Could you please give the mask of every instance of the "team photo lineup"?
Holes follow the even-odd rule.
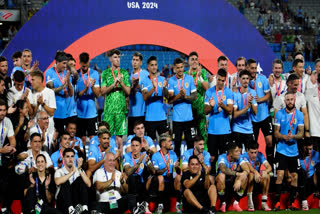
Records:
[[[247,210],[280,211],[280,197],[283,192],[289,193],[287,209],[308,211],[310,207],[307,200],[308,196],[320,197],[320,89],[320,59],[315,60],[315,69],[305,69],[305,61],[302,53],[297,52],[293,55],[292,72],[283,73],[283,61],[274,58],[271,75],[266,76],[258,72],[258,61],[239,56],[235,63],[223,55],[216,59],[218,67],[215,71],[208,71],[198,62],[201,57],[195,49],[185,57],[177,58],[171,63],[171,73],[165,74],[159,70],[156,55],[145,59],[141,53],[135,52],[131,57],[132,69],[123,69],[120,62],[123,55],[118,49],[109,50],[106,54],[111,66],[104,70],[90,64],[91,58],[85,51],[76,57],[62,51],[56,51],[53,66],[43,73],[38,67],[41,62],[32,60],[32,50],[24,49],[13,54],[11,60],[0,55],[0,128],[1,132],[0,163],[0,199],[2,204],[1,213],[12,213],[10,209],[13,200],[20,198],[23,213],[144,213],[152,213],[149,204],[154,203],[153,212],[200,213],[226,212],[232,197],[232,211],[243,212],[239,202],[244,196],[248,198]],[[274,207],[267,204],[269,192],[274,194]],[[253,199],[258,194],[263,194],[258,208]],[[233,62],[237,73],[229,73],[228,69]],[[9,73],[8,66],[11,62],[14,68]],[[77,60],[81,69],[75,70]],[[147,67],[141,68],[144,60]],[[299,200],[298,207],[294,200]]]

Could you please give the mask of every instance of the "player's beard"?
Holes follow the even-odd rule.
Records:
[[[292,107],[290,107],[287,105],[286,104],[286,108],[288,111],[292,111],[290,110],[294,109],[295,105],[292,105]]]

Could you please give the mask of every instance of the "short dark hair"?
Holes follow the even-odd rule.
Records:
[[[193,140],[195,142],[197,142],[204,141],[204,137],[200,135],[198,135],[194,137]]]
[[[191,160],[195,159],[199,162],[200,162],[198,157],[195,155],[193,155],[189,157],[188,164],[190,164]]]
[[[303,60],[299,59],[295,59],[292,64],[292,67],[297,67],[298,63],[304,63]]]
[[[23,57],[22,56],[22,52],[20,51],[16,51],[16,52],[12,54],[11,58],[14,59]]]
[[[2,99],[0,99],[0,106],[6,106],[7,108],[7,103]],[[1,82],[1,81],[0,80],[0,82]]]
[[[43,157],[46,163],[47,163],[47,161],[45,155],[41,154],[38,154],[36,157],[36,161],[37,161],[39,157]]]
[[[73,124],[77,126],[77,123],[73,121],[68,121],[66,125],[67,128],[70,124]]]
[[[273,66],[276,64],[281,64],[282,69],[283,68],[283,64],[282,60],[278,59],[274,59],[272,65]]]
[[[65,157],[66,153],[71,152],[75,155],[75,151],[71,148],[66,148],[63,152],[63,157]]]
[[[309,138],[304,138],[304,146],[309,146],[313,145],[313,141]]]
[[[102,121],[98,123],[98,128],[102,126],[104,126],[109,130],[110,130],[110,126],[106,121]]]
[[[221,68],[220,68],[217,73],[217,75],[221,76],[222,77],[226,77],[227,75],[227,73],[225,69]]]
[[[189,59],[189,58],[193,56],[197,56],[198,58],[198,53],[195,51],[191,51],[193,52],[190,52],[188,56],[188,61]]]
[[[136,141],[140,143],[140,145],[142,141],[140,137],[135,136],[135,138],[134,136],[131,140],[131,145],[133,141]]]
[[[238,147],[238,145],[232,142],[233,143],[229,143],[227,147],[228,147],[227,150],[228,155],[229,154],[233,151]]]
[[[157,61],[157,58],[154,56],[150,56],[147,61],[147,65],[148,64],[152,61]]]
[[[303,53],[298,51],[299,52],[294,53],[293,58],[294,60],[297,55],[302,55],[303,57]]]
[[[30,141],[34,141],[32,140],[36,137],[40,137],[41,140],[42,137],[40,136],[42,135],[36,132],[32,134],[31,133],[30,140]]]
[[[185,62],[180,58],[176,58],[173,63],[175,65],[183,63],[182,64]]]
[[[132,55],[132,59],[134,57],[139,57],[140,60],[143,61],[143,57],[141,53],[140,52],[136,52]]]
[[[107,56],[110,57],[114,55],[114,54],[119,55],[121,54],[120,50],[116,49],[113,49],[107,52]]]
[[[0,62],[7,61],[6,57],[2,56],[0,56]]]
[[[61,62],[69,60],[68,59],[68,58],[65,52],[63,51],[57,51],[55,55],[55,59],[57,62]]]
[[[70,136],[70,134],[68,132],[64,131],[63,131],[60,136],[60,138],[61,140],[63,136],[66,135]]]
[[[287,79],[286,83],[288,84],[289,82],[293,82],[294,80],[298,80],[299,78],[296,74],[292,73],[292,75],[291,73]]]
[[[250,143],[247,147],[249,151],[251,149],[255,150],[259,148],[259,144],[255,142],[254,143]]]
[[[13,75],[13,80],[19,82],[23,82],[25,79],[25,74],[21,71],[20,70],[16,70],[16,71]]]
[[[251,58],[247,60],[247,65],[249,65],[253,63],[257,63],[258,62],[254,59]]]
[[[247,63],[246,58],[241,56],[242,57],[237,58],[236,63],[237,66],[238,61],[243,60],[245,61],[245,66],[247,66]]]
[[[240,71],[239,75],[240,79],[243,75],[247,75],[250,76],[250,75],[249,71],[245,69],[245,70]]]
[[[134,128],[139,125],[141,124],[145,124],[140,120],[136,120],[133,125],[133,129]]]
[[[38,69],[36,70],[31,72],[30,75],[33,77],[40,77],[42,81],[44,80],[44,76],[42,71]]]
[[[84,52],[80,54],[79,57],[79,61],[83,63],[85,63],[89,62],[89,54],[85,52]]]
[[[68,59],[68,61],[75,61],[76,63],[76,61],[70,53],[66,53],[66,55]]]
[[[219,56],[217,60],[218,64],[220,61],[228,61],[228,58],[226,56],[222,55],[223,56]]]
[[[105,128],[98,130],[98,134],[97,134],[99,138],[104,134],[108,134],[110,138],[111,135],[108,129],[103,129]]]

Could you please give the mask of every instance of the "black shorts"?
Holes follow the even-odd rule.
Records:
[[[77,116],[71,116],[73,117],[68,117],[67,120],[67,124],[70,122],[77,124]]]
[[[276,161],[276,169],[279,170],[284,170],[288,169],[290,173],[297,173],[299,171],[300,167],[300,163],[298,157],[298,156],[293,157],[289,157],[277,152],[275,157]]]
[[[54,126],[56,130],[59,134],[59,136],[64,132],[67,124],[67,118],[64,119],[54,118]]]
[[[97,117],[93,118],[86,119],[82,118],[78,118],[77,121],[77,136],[81,138],[81,137],[86,136],[91,136],[96,135],[97,127],[98,126]]]
[[[156,132],[157,132],[159,136],[164,133],[169,131],[169,127],[166,119],[161,121],[147,121],[146,120],[145,125],[147,136],[151,137],[152,140],[156,140]]]
[[[243,148],[242,145],[244,145],[246,149],[247,147],[247,146],[253,142],[255,142],[255,138],[254,134],[245,134],[237,132],[233,132],[232,135],[233,142],[235,142],[237,146],[241,149]]]
[[[225,153],[227,151],[227,147],[228,145],[232,140],[231,134],[218,135],[208,134],[208,138],[207,145],[208,151],[212,157],[213,156],[216,157],[217,160],[218,155]]]
[[[139,117],[128,117],[128,135],[133,135],[134,133],[133,131],[135,122],[137,121],[141,121],[145,126],[145,116],[141,116]]]
[[[311,142],[312,140],[314,150],[319,152],[320,150],[320,137],[311,137]]]
[[[259,132],[260,128],[264,136],[268,136],[273,134],[272,121],[271,117],[269,115],[265,120],[258,122],[254,122],[252,121],[254,136],[255,134],[255,139],[257,142],[259,134]]]

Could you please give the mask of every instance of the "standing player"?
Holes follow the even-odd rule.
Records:
[[[294,201],[297,191],[297,185],[298,177],[297,173],[300,166],[298,159],[298,151],[297,140],[302,139],[304,131],[304,126],[303,115],[300,111],[295,108],[295,100],[293,92],[287,92],[285,96],[285,100],[286,108],[283,109],[277,112],[275,116],[275,136],[278,140],[276,152],[276,165],[277,169],[276,174],[277,174],[276,185],[276,201],[275,210],[280,210],[280,195],[282,186],[282,182],[284,175],[284,171],[287,170],[291,173],[291,183],[290,200],[290,204],[289,209],[296,210],[297,208],[294,203]]]
[[[227,153],[221,154],[218,159],[217,163],[218,169],[218,174],[216,178],[218,195],[220,199],[221,203],[220,212],[226,212],[225,192],[231,190],[229,189],[231,186],[235,194],[235,200],[233,205],[233,209],[238,212],[242,211],[238,203],[242,197],[247,184],[247,177],[249,173],[248,165],[243,160],[240,155],[240,151],[239,147],[235,144],[232,143],[228,145]]]
[[[320,96],[319,98],[320,92],[320,75],[318,75],[317,78],[317,87],[311,88],[306,91],[306,98],[309,116],[310,127],[310,131],[311,139],[313,143],[315,150],[319,152],[320,150],[320,128],[319,130],[320,124],[320,119],[319,121],[320,115]]]
[[[70,72],[67,72],[66,67],[68,59],[65,52],[58,51],[55,56],[56,63],[55,66],[51,68],[45,72],[45,78],[46,86],[51,89],[55,92],[56,102],[57,107],[54,113],[54,119],[55,127],[56,131],[60,134],[64,132],[64,130],[66,123],[66,119],[69,114],[66,107],[68,102],[66,102],[68,97],[72,96],[73,92],[73,88],[70,81]]]
[[[298,91],[304,94],[305,92],[306,86],[308,81],[310,77],[308,74],[305,74],[304,64],[304,60],[300,59],[295,59],[293,63],[292,64],[293,74],[297,75],[299,78],[299,82]]]
[[[207,146],[208,146],[208,150],[211,155],[211,161],[214,161],[218,156],[226,151],[226,147],[225,145],[229,143],[231,139],[231,131],[229,119],[229,115],[232,114],[233,106],[233,96],[231,90],[225,86],[225,84],[227,73],[224,69],[219,69],[216,78],[218,83],[214,87],[209,89],[206,93],[204,111],[207,114],[209,114],[208,141]]]
[[[219,56],[217,60],[218,65],[218,69],[224,69],[227,73],[227,75],[225,84],[228,88],[229,86],[229,81],[228,83],[229,78],[228,71],[228,58],[226,56],[222,55],[223,56]],[[209,88],[211,88],[216,85],[216,80],[217,82],[216,76],[214,77],[209,79]]]
[[[259,114],[251,115],[254,134],[256,143],[258,140],[260,128],[265,138],[266,147],[272,148],[272,133],[273,135],[272,126],[272,120],[269,114],[268,102],[271,96],[269,84],[267,78],[261,74],[257,74],[257,62],[253,59],[249,59],[247,62],[251,80],[249,86],[256,91],[256,95],[254,98],[258,105],[257,112]]]
[[[240,71],[245,70],[247,65],[246,59],[243,57],[239,57],[236,61],[236,66],[237,72],[230,75],[231,81],[230,79],[231,84],[229,88],[233,91],[235,92],[239,90],[237,89],[241,86],[240,83],[239,77]]]
[[[182,59],[176,58],[173,62],[176,75],[170,78],[168,83],[169,99],[169,103],[173,103],[173,130],[175,147],[174,149],[179,159],[180,157],[180,150],[182,135],[183,132],[189,149],[192,147],[192,136],[196,135],[194,127],[193,128],[192,124],[193,117],[192,112],[191,102],[197,98],[196,88],[192,77],[184,73],[184,63]]]
[[[283,62],[279,59],[275,59],[272,64],[272,75],[271,73],[268,79],[271,92],[271,96],[273,102],[274,101],[276,97],[281,95],[282,93],[286,91],[287,88],[286,83],[286,79],[284,75],[282,74],[283,70]],[[273,113],[272,109],[270,113],[273,114]]]
[[[12,81],[10,77],[8,75],[7,77],[8,68],[8,64],[7,60],[4,56],[0,56],[0,76],[4,79],[5,83],[5,85],[6,89],[7,89],[11,88],[12,84]]]
[[[244,70],[239,73],[241,88],[240,86],[239,91],[234,93],[233,117],[232,126],[232,132],[233,138],[238,146],[240,148],[254,142],[254,137],[252,124],[251,120],[253,114],[257,114],[257,104],[254,98],[257,92],[248,87],[250,79],[250,73],[246,70]]]
[[[141,81],[141,85],[143,98],[146,103],[146,115],[145,117],[146,131],[149,137],[151,137],[155,142],[156,138],[156,131],[159,136],[164,133],[168,133],[169,132],[167,120],[167,113],[164,102],[164,98],[168,98],[167,81],[163,76],[157,75],[158,69],[157,63],[157,59],[155,56],[151,56],[147,61],[148,70],[149,72],[149,76]],[[153,112],[157,112],[156,114]]]
[[[196,100],[192,101],[192,110],[194,121],[194,125],[197,129],[197,133],[202,136],[204,137],[206,143],[207,142],[206,125],[206,117],[204,111],[203,105],[205,97],[206,89],[207,91],[209,86],[208,84],[208,80],[206,76],[206,70],[201,68],[199,63],[198,56],[197,52],[194,51],[190,53],[188,57],[189,71],[184,72],[187,74],[193,77],[195,86],[196,86],[197,90],[197,96]]]
[[[97,123],[97,116],[98,116],[95,104],[95,99],[99,96],[100,92],[99,75],[97,71],[89,68],[90,62],[89,54],[85,52],[82,52],[79,57],[81,67],[78,72],[79,76],[76,86],[77,90],[77,110],[78,120],[77,118],[78,126],[77,134],[82,140],[85,145],[87,135],[91,139],[95,135]]]
[[[107,52],[108,56],[111,63],[111,68],[104,70],[101,76],[101,95],[105,96],[104,115],[103,120],[107,122],[110,126],[110,130],[111,135],[116,134],[117,136],[117,142],[119,145],[122,144],[122,136],[127,134],[126,118],[127,108],[126,102],[126,98],[130,93],[129,73],[124,69],[120,69],[120,50],[114,49]]]
[[[131,87],[129,99],[129,104],[128,125],[128,134],[131,135],[133,134],[133,127],[134,123],[138,120],[144,122],[145,120],[145,102],[142,95],[140,86],[141,82],[144,78],[148,77],[149,73],[145,70],[141,68],[143,57],[141,53],[137,52],[135,52],[132,57],[132,64],[133,70],[129,77]]]
[[[259,144],[255,143],[253,143],[248,145],[247,152],[242,155],[243,161],[247,161],[250,172],[248,176],[248,184],[247,188],[248,202],[248,211],[254,211],[254,206],[252,196],[253,188],[256,187],[255,184],[260,184],[262,187],[262,202],[261,206],[262,210],[267,211],[268,211],[272,210],[268,207],[267,202],[270,180],[270,176],[269,174],[272,170],[271,166],[268,162],[265,157],[262,153],[258,151]],[[260,170],[262,164],[264,165],[265,169],[266,170],[261,171],[261,168]]]

